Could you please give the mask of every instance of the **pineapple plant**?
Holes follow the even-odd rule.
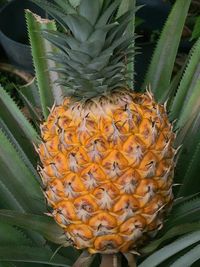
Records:
[[[90,0],[82,0],[76,14],[63,15],[65,28],[70,28],[71,34],[63,34],[55,32],[47,32],[43,35],[62,52],[52,53],[51,58],[61,66],[56,70],[63,74],[58,82],[67,87],[63,103],[53,106],[47,119],[41,126],[42,142],[37,149],[42,163],[41,172],[47,200],[53,210],[53,217],[64,229],[67,238],[77,249],[87,249],[91,253],[103,253],[107,254],[134,250],[136,245],[145,238],[146,234],[154,232],[161,227],[164,213],[171,203],[173,198],[172,191],[172,184],[175,151],[173,147],[174,135],[164,105],[157,104],[148,90],[145,94],[136,93],[128,87],[126,65],[132,56],[133,50],[129,48],[134,40],[130,33],[124,33],[133,15],[134,9],[128,11],[117,18],[113,15],[119,7],[121,1],[107,2],[93,1],[92,6]],[[58,11],[49,10],[53,15]]]
[[[120,266],[121,259],[123,265],[144,267],[149,266],[190,266],[199,260],[199,190],[198,173],[199,141],[199,83],[200,39],[196,42],[189,55],[186,64],[174,78],[172,72],[182,31],[191,1],[176,1],[161,34],[142,88],[136,92],[134,86],[134,62],[135,54],[134,19],[137,8],[135,1],[86,0],[76,1],[47,1],[33,0],[36,4],[45,9],[55,20],[43,19],[27,10],[26,17],[37,80],[20,89],[19,93],[31,115],[32,126],[2,87],[0,91],[1,110],[0,131],[1,161],[1,187],[2,203],[0,213],[0,224],[4,230],[0,252],[0,262],[4,266],[17,266],[25,261],[34,266],[47,264],[61,266]],[[15,242],[6,234],[10,232],[16,238]],[[61,26],[62,32],[58,31],[56,22]],[[44,198],[48,201],[46,208]],[[38,155],[41,161],[38,166]]]

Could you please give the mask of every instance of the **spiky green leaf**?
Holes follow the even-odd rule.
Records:
[[[74,14],[76,13],[76,9],[74,8],[76,4],[75,1],[61,0],[54,0],[55,4],[56,2],[60,8],[65,11],[66,14],[70,14],[68,13]]]
[[[14,130],[13,133],[11,132],[4,121],[0,118],[0,127],[1,131],[2,131],[13,146],[19,155],[19,156],[35,178],[38,182],[39,183],[41,183],[41,180],[35,168],[35,167],[29,159],[27,155],[24,151],[20,145],[17,141],[14,134]]]
[[[200,116],[198,116],[198,120],[193,121],[193,124],[186,135],[183,145],[182,149],[177,166],[176,177],[176,181],[181,183],[180,190],[179,188],[178,196],[194,194],[194,193],[199,192],[200,183],[199,179],[196,179],[198,172],[199,174],[200,168],[199,162],[200,154],[200,135],[199,130],[200,120]]]
[[[91,25],[95,25],[96,22],[100,12],[101,7],[100,2],[99,0],[92,0],[94,1],[88,0],[82,0],[80,3],[79,10],[79,14],[84,17],[89,21]]]
[[[134,0],[124,0],[126,1],[122,1],[118,11],[118,15],[116,16],[120,16],[127,12],[127,11],[131,10],[135,10],[136,8],[136,1]],[[134,78],[134,68],[135,56],[135,52],[134,54],[133,52],[132,57],[129,57],[130,63],[127,64],[127,69],[129,73],[129,76],[130,80],[128,84],[129,84],[129,88],[133,90],[134,84],[133,82]],[[129,32],[130,36],[133,35],[134,35],[135,27],[135,14],[133,14],[128,26],[127,31]],[[134,38],[131,46],[133,48],[135,47],[135,43]]]
[[[195,87],[199,88],[200,70],[200,37],[199,40],[194,45],[190,54],[190,59],[184,73],[184,75],[178,88],[177,93],[173,102],[173,104],[171,108],[171,119],[175,119],[180,117],[178,125],[182,127],[185,122],[189,119],[186,115],[190,115],[190,118],[194,113],[194,109],[193,104],[192,102],[188,108],[188,102],[192,97],[195,99],[199,90],[197,88],[196,91],[197,93],[195,95]],[[188,111],[186,110],[191,109]]]
[[[200,36],[200,16],[197,16],[195,20],[196,20],[195,23],[194,28],[192,32],[192,35],[191,40],[196,39],[198,39]]]
[[[50,72],[48,69],[55,66],[55,63],[47,59],[47,54],[55,50],[49,42],[43,38],[41,34],[42,30],[56,30],[56,26],[54,21],[49,20],[45,19],[42,19],[34,14],[30,11],[26,9],[26,19],[27,23],[30,42],[32,51],[33,61],[35,69],[38,86],[40,95],[41,103],[43,114],[45,118],[48,116],[49,112],[48,108],[52,107],[54,103],[60,104],[62,101],[62,91],[60,87],[54,83],[58,78],[58,74],[55,72]]]
[[[195,262],[199,259],[200,259],[200,245],[198,245],[196,246],[190,250],[173,263],[170,267],[189,267]]]
[[[121,0],[115,0],[102,14],[99,18],[95,26],[97,28],[104,26],[112,15],[112,14],[116,13],[115,12],[118,8],[120,1]],[[105,5],[105,0],[104,3]]]
[[[22,158],[21,158],[19,153],[18,153],[13,145],[2,131],[0,131],[0,166],[1,170],[0,179],[1,181],[18,202],[22,211],[42,212],[44,210],[44,206],[42,194],[38,184],[34,176],[31,171],[26,165]]]
[[[158,265],[170,257],[182,250],[200,241],[200,231],[193,231],[195,232],[186,235],[169,244],[158,250],[142,262],[138,267],[143,267],[156,266]]]
[[[58,244],[66,245],[67,241],[66,237],[62,228],[58,226],[52,218],[45,215],[38,215],[30,214],[26,213],[26,214],[15,211],[5,210],[0,210],[0,221],[9,224],[24,228],[28,230],[36,231],[46,238],[48,240]]]
[[[61,65],[56,70],[62,74],[62,77],[56,81],[68,89],[66,91],[66,96],[70,96],[79,99],[86,99],[100,95],[119,87],[127,87],[127,83],[132,79],[127,74],[133,75],[125,69],[128,63],[129,64],[134,53],[130,53],[130,46],[134,40],[132,31],[126,33],[126,29],[129,23],[133,19],[134,13],[134,5],[129,11],[123,10],[123,15],[116,19],[113,13],[120,6],[120,1],[115,1],[113,6],[111,2],[103,3],[103,8],[96,8],[97,23],[93,22],[91,23],[85,18],[94,7],[90,6],[91,10],[85,7],[90,4],[85,0],[81,4],[77,10],[77,14],[65,14],[58,8],[54,10],[47,8],[47,11],[54,16],[57,21],[66,28],[70,29],[67,34],[59,34],[47,31],[43,34],[46,38],[61,50],[60,56],[58,53],[50,54],[49,58]],[[120,62],[123,63],[120,71],[113,74],[105,71],[107,66],[112,67]],[[122,26],[118,24],[122,21]],[[102,21],[104,17],[106,21]],[[101,7],[101,1],[99,3]]]
[[[44,248],[40,248],[24,246],[20,245],[22,246],[9,247],[11,246],[0,246],[0,261],[4,261],[23,262],[39,264],[45,264],[55,266],[70,267],[72,263],[70,260],[63,257],[59,255],[55,255],[52,259],[53,253],[51,250]]]
[[[92,25],[88,22],[86,18],[80,16],[75,14],[69,15],[65,17],[65,22],[69,28],[72,32],[75,37],[78,41],[82,42],[86,41],[89,37],[93,30],[93,29]]]
[[[143,87],[144,91],[148,85],[150,85],[155,96],[158,101],[162,99],[163,96],[169,88],[172,73],[175,60],[179,45],[180,40],[184,25],[187,15],[191,0],[186,0],[183,5],[183,0],[177,0],[174,5],[161,34],[150,65],[148,71],[146,75],[145,80]]]
[[[6,124],[10,132],[14,132],[14,135],[17,141],[23,149],[28,156],[31,161],[31,162],[35,163],[36,159],[35,158],[35,152],[32,143],[38,144],[39,142],[39,137],[37,133],[33,127],[28,121],[14,101],[11,98],[5,90],[0,86],[0,103],[1,107],[0,111],[0,115],[2,119]]]
[[[169,215],[168,220],[165,224],[165,225],[164,229],[168,229],[174,226],[182,223],[186,223],[190,222],[199,221],[200,219],[200,199],[199,197],[195,197],[197,198],[192,199],[175,206],[172,210],[171,214]]]
[[[35,107],[39,109],[41,109],[41,105],[39,91],[37,85],[36,78],[34,77],[29,83],[19,87],[21,94],[23,94],[31,104]],[[42,113],[42,111],[39,112]]]
[[[28,239],[27,238],[24,234],[24,233],[12,226],[7,224],[8,223],[3,223],[0,219],[0,242],[1,246],[6,246],[23,245],[21,244],[31,246],[32,244],[32,242]]]
[[[22,90],[18,90],[18,93],[20,98],[23,102],[23,103],[27,109],[28,115],[30,119],[31,116],[31,118],[38,133],[39,133],[40,129],[39,124],[42,120],[42,117],[40,113],[40,109],[38,109],[34,106],[33,105],[28,99],[21,91]],[[29,114],[30,112],[30,116]]]
[[[200,222],[195,222],[197,223],[193,223],[181,224],[177,226],[172,227],[170,230],[165,233],[159,238],[155,240],[151,241],[151,243],[143,248],[140,252],[146,254],[151,253],[157,249],[160,245],[166,241],[184,234],[198,230],[200,230]]]

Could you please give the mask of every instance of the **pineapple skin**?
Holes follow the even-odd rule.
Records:
[[[135,251],[149,236],[153,236],[162,226],[164,217],[170,207],[173,200],[172,185],[173,181],[175,149],[173,147],[175,137],[164,106],[155,102],[151,93],[140,94],[125,89],[120,91],[116,91],[107,96],[98,97],[85,102],[75,102],[69,98],[65,98],[62,105],[53,107],[47,120],[41,127],[41,132],[43,141],[37,149],[42,163],[41,174],[45,190],[45,195],[48,203],[52,208],[52,215],[56,221],[64,230],[69,243],[79,249],[87,249],[91,253],[111,253]]]

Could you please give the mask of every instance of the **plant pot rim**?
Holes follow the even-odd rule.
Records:
[[[23,41],[18,40],[14,40],[13,38],[8,36],[7,33],[0,28],[0,36],[1,34],[3,39],[4,37],[4,40],[11,42],[13,45],[17,45],[18,47],[30,49],[30,45],[22,42]],[[6,9],[11,6],[11,8],[13,4],[13,6],[17,3],[19,3],[19,0],[12,0],[3,5],[0,9],[0,15],[4,13],[2,12],[6,12]],[[29,1],[25,0],[28,2],[26,3],[35,4],[32,1],[28,0]],[[24,8],[25,11],[28,8]],[[39,6],[38,8],[40,9]]]
[[[0,36],[1,34],[3,38],[11,43],[12,43],[17,46],[20,47],[24,48],[27,47],[25,48],[30,49],[30,45],[25,44],[19,41],[15,41],[15,40],[9,37],[1,30],[0,31]]]
[[[27,49],[30,48],[30,45],[25,44],[19,41],[16,41],[8,36],[7,34],[0,29],[0,33],[4,39],[20,47],[27,47]],[[8,2],[1,7],[0,10],[0,14],[6,10],[10,5],[14,5],[12,4],[18,1],[14,0],[11,0],[13,1]]]

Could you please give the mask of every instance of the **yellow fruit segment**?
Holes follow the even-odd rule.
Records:
[[[56,221],[65,231],[66,237],[76,248],[87,249],[91,253],[108,253],[127,252],[138,248],[147,237],[159,230],[162,226],[163,218],[173,199],[172,188],[175,150],[173,144],[175,136],[163,105],[156,103],[150,93],[140,94],[124,90],[116,92],[109,96],[92,99],[87,103],[75,102],[66,98],[61,106],[54,107],[47,120],[41,127],[43,141],[38,149],[42,165],[41,175],[45,186],[45,195],[49,204],[53,209],[53,215]]]

